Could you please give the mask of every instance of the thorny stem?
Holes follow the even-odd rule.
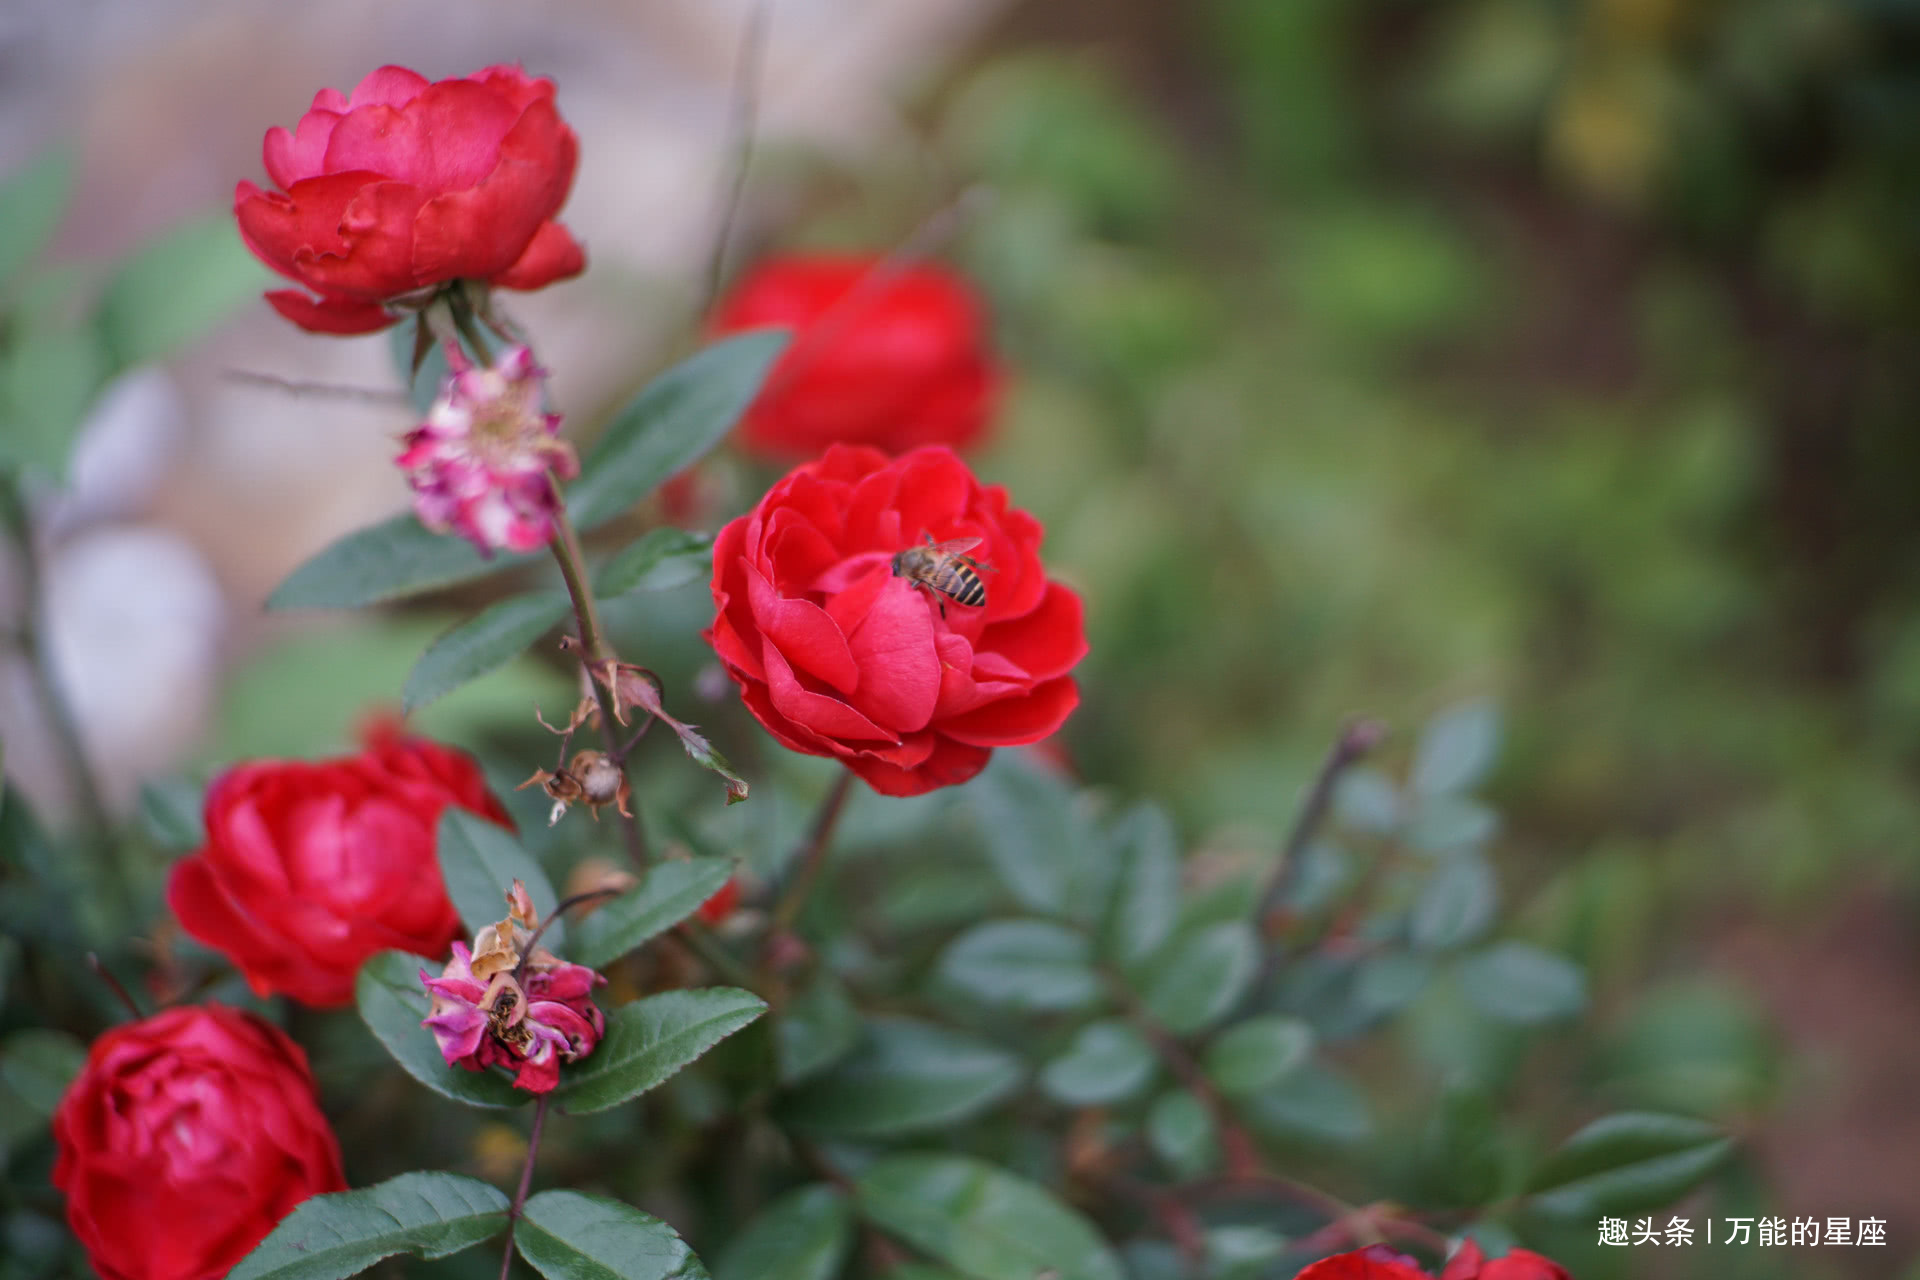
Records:
[[[1252,989],[1257,992],[1266,989],[1283,958],[1277,938],[1282,922],[1281,908],[1292,887],[1305,851],[1324,821],[1340,778],[1351,767],[1377,746],[1387,733],[1383,722],[1362,717],[1346,724],[1323,762],[1289,834],[1259,902],[1254,922],[1267,940],[1262,970]]]
[[[145,1016],[127,989],[111,971],[107,968],[96,953],[88,951],[85,958],[87,964],[94,973],[115,995],[133,1018],[137,1020]]]
[[[499,1280],[508,1280],[514,1253],[514,1237],[517,1224],[522,1216],[530,1188],[535,1164],[551,1096],[543,1093],[536,1103],[527,1150],[519,1184],[508,1212],[508,1223]]]
[[[798,856],[798,865],[793,878],[775,909],[770,933],[776,936],[789,930],[797,918],[822,870],[832,834],[844,808],[852,787],[853,773],[843,769],[830,789],[816,814],[807,842]]]
[[[313,397],[348,400],[384,405],[406,405],[410,403],[407,393],[388,390],[283,378],[269,373],[238,369],[226,369],[221,372],[222,379],[234,383],[271,389],[296,398]]]
[[[609,756],[625,772],[625,753],[619,740],[617,709],[613,693],[598,677],[597,668],[614,658],[606,644],[592,591],[586,577],[584,555],[563,503],[557,502],[554,518],[555,534],[549,545],[563,577],[572,603],[587,680],[598,703],[603,735]],[[628,857],[643,873],[649,865],[646,839],[636,811],[635,815],[620,814],[620,824]],[[557,479],[548,474],[557,499],[560,493]]]
[[[0,519],[16,549],[21,579],[22,613],[16,641],[32,673],[33,684],[63,760],[85,827],[104,842],[112,826],[104,795],[87,754],[80,727],[60,687],[60,681],[40,631],[43,580],[30,514],[17,474],[0,471]]]

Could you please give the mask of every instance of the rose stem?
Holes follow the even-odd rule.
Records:
[[[32,673],[33,683],[72,785],[84,826],[104,843],[112,826],[103,793],[89,759],[78,723],[62,692],[51,654],[44,644],[39,625],[43,586],[42,572],[27,504],[16,473],[0,470],[0,518],[18,553],[23,605],[16,641]]]
[[[1345,772],[1378,745],[1387,732],[1382,721],[1362,717],[1346,724],[1325,758],[1299,812],[1258,903],[1255,922],[1267,941],[1261,969],[1250,990],[1256,997],[1269,986],[1284,956],[1278,941],[1282,905],[1294,882],[1303,854],[1324,821],[1338,783]]]
[[[789,930],[801,911],[822,869],[833,832],[849,796],[854,775],[843,768],[817,811],[807,842],[798,856],[798,866],[793,878],[775,909],[770,934],[777,935]]]
[[[481,364],[490,368],[495,362],[489,345],[475,323],[470,307],[464,299],[456,293],[450,297],[450,309],[456,328]]]
[[[712,245],[705,275],[704,298],[695,319],[696,325],[710,313],[718,299],[724,279],[726,263],[754,150],[759,94],[771,5],[767,0],[758,0],[751,12],[741,37],[735,68],[727,126],[730,157],[722,176],[722,187],[716,203],[719,229]]]
[[[85,955],[86,962],[95,975],[111,990],[132,1017],[137,1020],[145,1016],[127,989],[99,958],[97,953],[89,951]]]
[[[1110,984],[1134,1026],[1143,1034],[1172,1074],[1203,1103],[1219,1135],[1225,1164],[1223,1176],[1183,1188],[1188,1194],[1205,1194],[1210,1190],[1264,1190],[1310,1207],[1334,1223],[1375,1222],[1374,1214],[1316,1187],[1276,1173],[1267,1168],[1255,1139],[1233,1114],[1230,1107],[1185,1045],[1151,1018],[1117,976],[1110,976]],[[1418,1237],[1429,1243],[1439,1238],[1444,1252],[1444,1239],[1425,1225],[1394,1215],[1379,1225],[1394,1227],[1410,1238]]]
[[[520,1181],[508,1213],[508,1224],[499,1280],[506,1280],[510,1273],[514,1250],[514,1236],[518,1221],[522,1215],[529,1191],[544,1124],[551,1096],[543,1093],[536,1103],[527,1150]]]
[[[558,481],[549,471],[549,481],[556,495],[555,534],[549,545],[563,577],[572,602],[587,679],[600,708],[601,727],[609,756],[625,774],[625,757],[618,735],[619,727],[614,694],[599,677],[598,668],[615,660],[606,646],[594,596],[587,581],[583,555],[577,535],[565,510]],[[650,860],[636,802],[634,815],[620,814],[621,829],[629,858],[644,873]]]

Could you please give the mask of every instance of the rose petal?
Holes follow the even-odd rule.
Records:
[[[1069,672],[1087,653],[1082,602],[1077,593],[1058,583],[1047,583],[1040,601],[1032,611],[1016,619],[989,625],[981,632],[977,647],[1015,665],[1034,679],[1046,679]]]
[[[768,675],[767,685],[773,706],[785,717],[800,726],[831,739],[898,742],[896,735],[880,727],[845,702],[807,690],[802,686],[778,648],[769,642],[763,645],[762,660]]]
[[[489,279],[511,268],[527,249],[536,233],[561,207],[571,184],[577,157],[577,142],[548,99],[533,103],[502,141],[497,164],[485,178],[469,189],[438,194],[422,208],[413,228],[413,272],[422,284],[466,277]]]
[[[1076,682],[1070,677],[1063,677],[1037,685],[1029,694],[992,701],[968,713],[940,723],[939,730],[957,741],[982,746],[1009,746],[1030,744],[1055,733],[1078,704],[1079,698]]]
[[[942,787],[961,784],[976,776],[985,766],[991,754],[989,750],[960,743],[936,734],[933,750],[924,762],[910,769],[904,769],[887,763],[872,754],[857,755],[846,760],[845,765],[881,794],[895,796],[914,796]]]
[[[846,641],[860,677],[849,701],[874,722],[904,733],[924,728],[931,718],[941,689],[941,674],[930,613],[920,592],[904,580],[887,575],[873,604]]]
[[[376,303],[342,299],[314,299],[296,290],[279,290],[266,293],[265,298],[279,314],[309,332],[347,336],[376,332],[395,324],[398,318]]]
[[[549,220],[541,225],[518,259],[510,267],[492,277],[492,283],[500,287],[525,291],[537,289],[555,281],[580,275],[586,268],[584,250],[561,223]]]

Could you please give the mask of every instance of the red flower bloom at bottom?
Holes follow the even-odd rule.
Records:
[[[985,766],[993,747],[1030,744],[1053,734],[1079,702],[1071,671],[1087,651],[1080,599],[1074,592],[1047,577],[1039,555],[1042,527],[1030,514],[1011,507],[1003,488],[981,485],[951,449],[928,446],[893,460],[873,448],[837,446],[779,481],[752,511],[724,526],[715,543],[712,590],[718,613],[707,635],[754,717],[783,745],[803,753],[836,757],[880,793],[906,796],[968,781]],[[895,570],[895,556],[929,542],[967,544],[985,601],[973,604]]]
[[[1565,1268],[1542,1255],[1523,1249],[1514,1249],[1499,1258],[1488,1259],[1476,1241],[1468,1240],[1454,1253],[1437,1280],[1573,1280]],[[1295,1280],[1431,1280],[1417,1262],[1380,1244],[1368,1248],[1323,1259],[1298,1272]]]

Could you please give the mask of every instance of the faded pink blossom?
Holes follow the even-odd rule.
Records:
[[[551,539],[559,502],[551,477],[566,480],[579,472],[572,446],[556,438],[561,416],[543,411],[544,374],[525,345],[508,348],[491,368],[469,367],[461,360],[446,380],[426,419],[403,438],[407,448],[397,459],[415,493],[414,508],[423,525],[438,532],[457,532],[490,557],[497,548],[529,552]]]
[[[433,997],[430,1014],[421,1024],[434,1033],[446,1062],[476,1072],[497,1065],[514,1070],[516,1087],[544,1094],[558,1085],[560,1063],[575,1061],[590,1054],[606,1031],[603,1013],[592,1000],[592,989],[606,978],[584,966],[563,961],[542,947],[533,949],[522,973],[517,972],[537,930],[538,919],[524,885],[516,879],[507,896],[509,917],[479,930],[472,949],[460,941],[452,943],[453,957],[438,979],[421,969],[420,978]]]

